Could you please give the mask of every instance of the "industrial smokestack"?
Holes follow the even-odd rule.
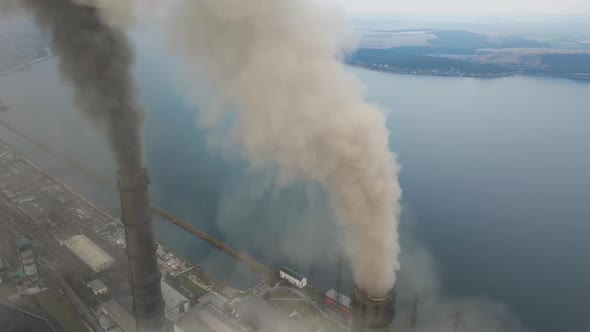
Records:
[[[387,296],[380,298],[375,298],[367,295],[356,285],[353,292],[352,306],[353,314],[353,325],[352,332],[388,332],[392,331],[393,325],[393,321],[395,314],[395,292],[393,289]]]
[[[161,277],[156,256],[156,249],[152,219],[152,215],[149,202],[148,191],[149,180],[147,171],[144,169],[134,174],[126,174],[119,172],[118,177],[118,186],[121,196],[121,203],[126,234],[127,252],[129,259],[130,282],[132,286],[134,302],[134,312],[136,317],[138,332],[150,331],[166,332],[171,331],[170,324],[164,316],[164,309],[165,303],[162,297],[160,281]]]
[[[73,85],[77,107],[91,120],[93,125],[104,131],[119,169],[118,180],[126,234],[130,273],[130,281],[133,291],[134,309],[139,332],[170,332],[173,326],[165,319],[160,282],[160,274],[156,256],[156,248],[148,195],[148,177],[143,165],[141,135],[143,111],[137,99],[137,91],[132,73],[134,55],[126,36],[119,26],[128,15],[129,3],[123,0],[12,0],[2,5],[6,8],[12,8],[17,4],[33,14],[39,27],[51,33],[53,48],[60,61],[60,72],[65,81]]]

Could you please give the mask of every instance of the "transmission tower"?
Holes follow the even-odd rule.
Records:
[[[449,316],[449,318],[451,322],[453,330],[453,332],[459,332],[461,327],[465,326],[465,319],[464,321],[462,312],[458,311],[453,311]]]
[[[412,308],[410,316],[408,320],[408,331],[413,332],[417,332],[418,315],[420,302],[420,298],[416,293],[415,297],[412,302]]]
[[[342,272],[344,264],[344,258],[342,254],[338,254],[336,258],[337,275],[336,282],[336,297],[335,299],[338,304],[342,304]]]

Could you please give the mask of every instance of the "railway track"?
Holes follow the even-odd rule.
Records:
[[[273,273],[274,269],[259,262],[247,255],[217,239],[211,235],[193,226],[189,223],[158,206],[152,203],[151,208],[154,213],[160,216],[165,220],[177,226],[229,255],[234,258],[246,264],[249,268],[258,273],[264,278]],[[53,150],[47,146],[33,139],[4,120],[0,120],[0,125],[32,144],[43,151],[59,159],[92,178],[97,181],[117,191],[116,183],[98,174],[90,169],[66,156]]]

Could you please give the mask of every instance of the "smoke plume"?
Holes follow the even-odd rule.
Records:
[[[340,60],[343,47],[344,26],[325,9],[314,6],[311,1],[273,0],[203,0],[185,2],[172,19],[171,37],[174,46],[187,61],[182,71],[190,83],[201,76],[205,76],[210,87],[193,89],[197,102],[204,107],[209,127],[231,124],[231,137],[245,158],[256,168],[275,167],[283,184],[300,179],[319,183],[328,194],[333,216],[341,225],[347,235],[345,242],[353,267],[354,280],[369,296],[380,297],[392,290],[399,265],[399,248],[397,230],[401,192],[397,180],[398,166],[388,144],[388,135],[382,110],[364,101],[363,88],[353,75],[347,72]]]
[[[142,125],[142,109],[136,98],[136,89],[131,72],[134,56],[126,36],[118,27],[128,16],[126,1],[66,0],[22,0],[17,3],[28,12],[33,14],[39,27],[52,34],[52,48],[59,58],[61,76],[74,88],[76,104],[95,124],[106,132],[118,166],[121,172],[132,172],[142,167],[141,129]]]

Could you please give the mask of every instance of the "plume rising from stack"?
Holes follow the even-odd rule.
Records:
[[[141,137],[142,111],[136,99],[136,89],[131,73],[133,53],[123,32],[106,24],[103,15],[107,12],[94,6],[78,4],[82,0],[21,0],[22,5],[33,13],[39,26],[52,34],[52,46],[60,60],[60,74],[74,89],[76,102],[80,110],[97,126],[107,132],[107,136],[118,166],[122,172],[133,172],[142,169]]]
[[[118,179],[126,231],[130,271],[130,281],[133,291],[135,314],[139,331],[170,331],[170,325],[165,318],[163,301],[160,286],[160,274],[155,253],[156,249],[147,190],[149,180],[143,166],[141,139],[142,111],[136,97],[136,89],[131,73],[133,54],[125,35],[116,25],[125,17],[126,0],[20,0],[20,6],[33,13],[39,26],[52,34],[52,46],[60,60],[60,71],[62,76],[74,89],[76,102],[80,110],[89,117],[94,125],[105,131],[119,169]]]
[[[274,0],[202,0],[186,1],[172,20],[171,39],[188,64],[182,71],[193,79],[204,74],[211,89],[199,95],[199,91],[194,91],[211,125],[218,125],[229,109],[236,122],[231,135],[247,160],[255,167],[276,167],[283,181],[303,179],[320,183],[328,193],[334,217],[343,227],[347,237],[345,241],[352,264],[355,282],[368,297],[383,298],[391,294],[399,264],[398,224],[400,192],[397,177],[398,167],[390,150],[384,114],[379,108],[364,101],[362,84],[340,63],[344,31],[338,21],[310,1]]]

